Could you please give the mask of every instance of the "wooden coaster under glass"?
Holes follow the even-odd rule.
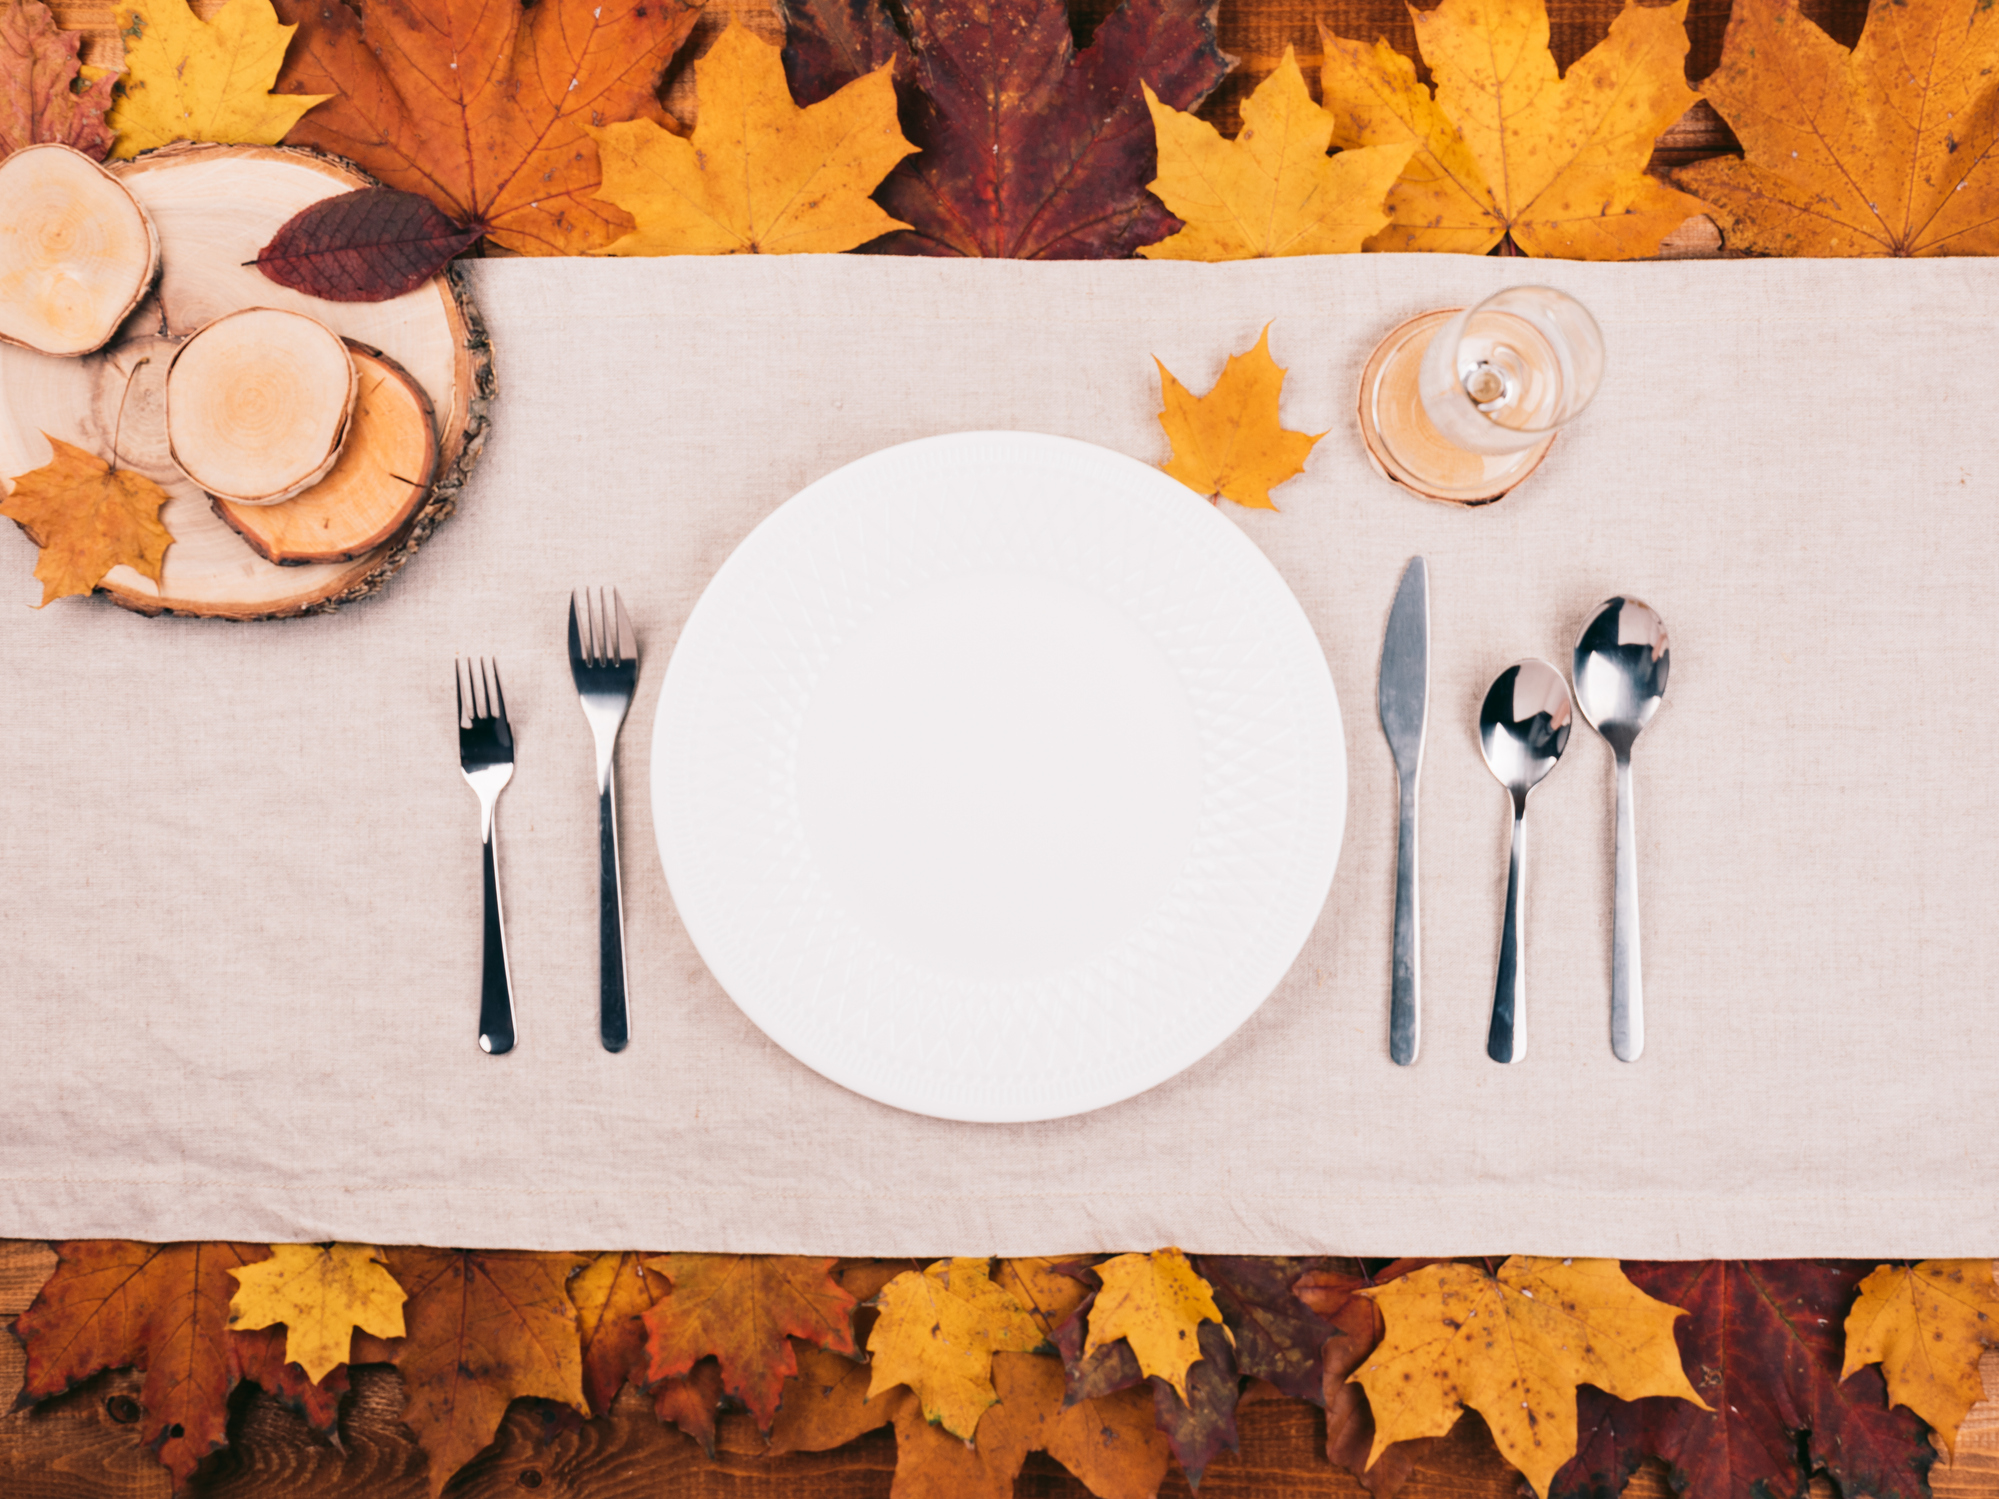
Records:
[[[1427,311],[1399,325],[1378,344],[1366,364],[1360,384],[1357,415],[1369,459],[1383,476],[1429,499],[1466,505],[1487,504],[1504,496],[1536,468],[1554,441],[1554,433],[1524,450],[1500,455],[1474,453],[1445,440],[1425,412],[1420,397],[1418,376],[1431,338],[1462,309]]]

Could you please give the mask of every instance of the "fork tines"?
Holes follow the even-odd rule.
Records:
[[[455,664],[459,725],[462,731],[489,724],[496,729],[503,741],[510,741],[508,721],[496,661],[489,657],[457,657]]]
[[[578,590],[572,594],[570,614],[571,649],[573,657],[592,667],[616,665],[635,660],[637,655],[635,634],[618,591],[600,589]]]

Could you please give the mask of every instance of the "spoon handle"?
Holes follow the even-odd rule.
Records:
[[[1412,774],[1401,779],[1399,824],[1392,954],[1390,1037],[1391,1060],[1400,1066],[1414,1063],[1420,1043],[1420,1014],[1417,823],[1416,779]]]
[[[1524,797],[1515,800],[1506,904],[1487,1049],[1490,1059],[1506,1064],[1524,1059],[1524,966],[1522,946],[1524,931],[1524,889],[1526,846]]]
[[[1615,880],[1611,1026],[1613,1052],[1621,1061],[1637,1061],[1644,1048],[1644,1028],[1634,798],[1629,750],[1616,756]]]

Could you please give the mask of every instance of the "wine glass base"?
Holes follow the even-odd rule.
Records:
[[[1366,363],[1359,388],[1358,419],[1366,450],[1376,472],[1426,498],[1460,505],[1482,505],[1503,497],[1534,471],[1554,442],[1554,433],[1521,452],[1499,455],[1472,453],[1444,440],[1423,410],[1418,390],[1418,376],[1425,351],[1433,335],[1461,309],[1442,309],[1421,314],[1400,324],[1378,344]]]

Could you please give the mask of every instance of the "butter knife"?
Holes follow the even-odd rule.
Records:
[[[1405,1066],[1415,1062],[1420,1042],[1420,958],[1418,905],[1417,794],[1427,720],[1429,614],[1426,561],[1420,554],[1408,562],[1391,608],[1381,656],[1378,690],[1379,718],[1398,771],[1399,819],[1391,975],[1390,1051],[1393,1062]]]

